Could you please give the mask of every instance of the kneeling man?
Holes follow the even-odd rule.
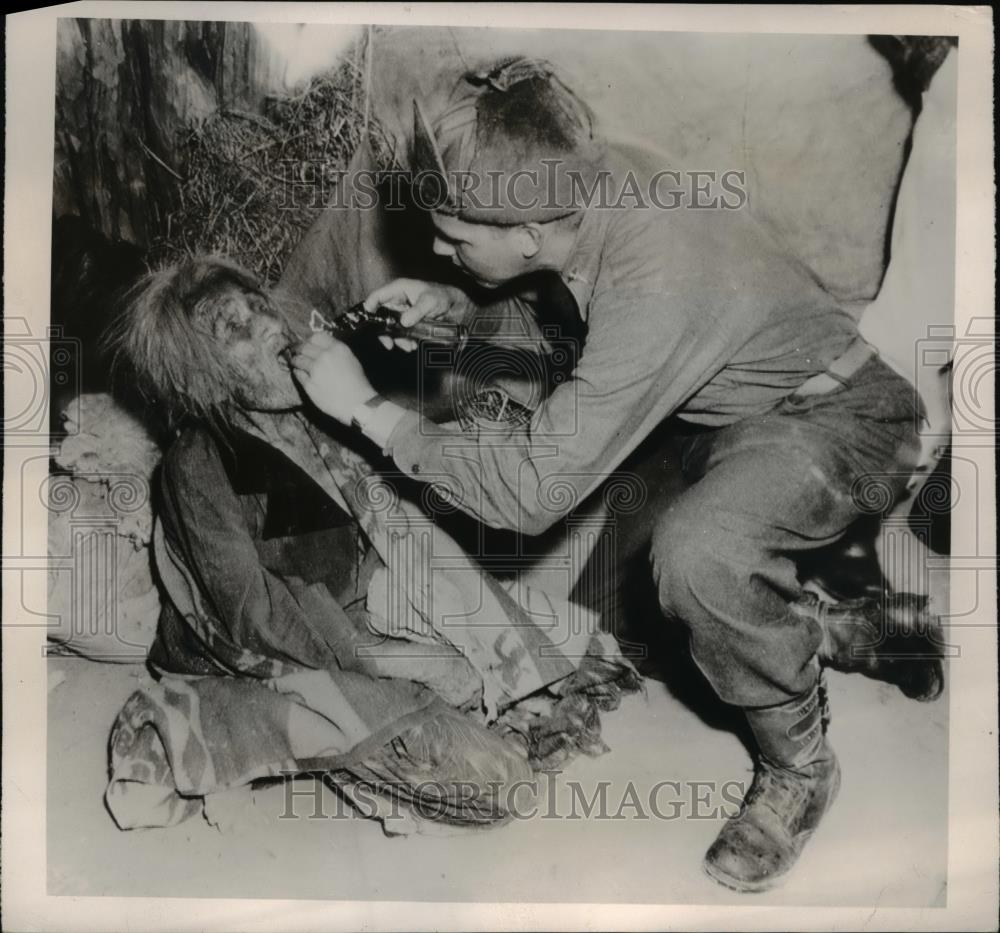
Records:
[[[884,364],[859,335],[854,320],[742,210],[656,209],[614,199],[626,176],[596,133],[591,112],[544,61],[514,60],[465,77],[444,111],[429,120],[417,103],[413,167],[447,196],[433,201],[434,249],[468,276],[468,288],[411,279],[392,281],[369,296],[367,306],[404,307],[402,325],[433,319],[469,322],[485,288],[513,320],[544,322],[555,307],[567,309],[583,339],[575,368],[522,425],[473,435],[434,425],[378,396],[348,347],[320,334],[295,359],[303,386],[319,407],[345,424],[354,423],[415,479],[449,473],[462,506],[486,525],[539,535],[607,480],[668,417],[688,423],[679,462],[661,455],[656,463],[683,474],[685,491],[667,504],[649,503],[651,565],[663,613],[687,625],[694,658],[722,699],[743,709],[758,747],[756,777],[739,815],[727,823],[706,856],[705,868],[716,881],[740,891],[768,889],[790,869],[837,795],[841,772],[827,736],[820,667],[825,664],[890,680],[917,699],[933,699],[943,688],[940,645],[906,596],[825,606],[805,591],[798,570],[802,558],[841,539],[865,509],[867,493],[887,507],[903,492],[916,461],[921,405],[913,387]],[[887,636],[886,619],[905,622],[906,660]]]

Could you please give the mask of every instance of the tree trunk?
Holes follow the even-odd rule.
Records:
[[[58,24],[54,204],[55,215],[76,214],[111,240],[126,239],[146,249],[164,227],[183,168],[179,158],[180,130],[222,108],[258,112],[265,94],[273,84],[275,60],[263,47],[251,24],[144,20],[63,19]]]

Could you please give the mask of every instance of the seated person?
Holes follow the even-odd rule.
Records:
[[[318,770],[341,786],[368,783],[426,816],[462,824],[490,824],[509,818],[508,789],[531,779],[531,766],[551,765],[554,749],[563,755],[598,747],[596,709],[615,706],[620,689],[637,687],[635,671],[596,637],[602,655],[529,661],[532,673],[524,678],[509,644],[524,643],[523,624],[509,598],[485,586],[487,604],[521,628],[496,634],[503,617],[490,619],[494,649],[464,651],[433,631],[411,639],[372,630],[371,588],[385,561],[372,539],[379,521],[358,504],[361,460],[318,432],[299,412],[302,401],[285,356],[296,339],[290,319],[245,271],[219,258],[201,258],[152,274],[141,283],[112,343],[140,389],[175,436],[163,459],[155,548],[156,567],[166,596],[149,661],[160,685],[132,696],[114,727],[108,807],[120,826],[165,825],[193,815],[197,800],[266,777]],[[519,715],[515,701],[540,690],[553,700],[546,716]],[[193,772],[187,762],[199,755],[212,763]]]

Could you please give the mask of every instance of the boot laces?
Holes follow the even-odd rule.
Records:
[[[751,788],[745,800],[745,805],[756,804],[766,806],[783,822],[789,822],[806,804],[810,794],[809,777],[794,770],[774,765],[761,758]]]

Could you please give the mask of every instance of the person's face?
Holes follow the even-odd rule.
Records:
[[[495,288],[532,270],[530,259],[537,251],[537,240],[525,226],[507,227],[470,223],[451,216],[434,212],[432,216],[435,230],[434,251],[437,255],[447,258],[481,286]]]
[[[301,403],[301,396],[292,376],[289,364],[282,354],[290,345],[292,340],[284,325],[263,296],[246,292],[235,286],[227,286],[218,299],[202,312],[199,326],[221,346],[238,377],[234,395],[237,403],[253,411],[279,411],[298,407]]]

